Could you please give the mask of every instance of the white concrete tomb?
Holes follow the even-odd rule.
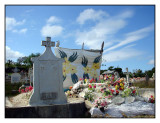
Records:
[[[55,42],[51,42],[51,38],[49,37],[46,38],[47,41],[42,41],[42,46],[45,46],[46,48],[45,52],[40,56],[39,57],[35,57],[32,59],[33,63],[33,87],[34,87],[32,96],[31,96],[29,104],[32,105],[47,105],[58,104],[62,104],[67,103],[67,99],[64,92],[63,87],[62,68],[63,59],[55,57],[50,47],[55,45]]]

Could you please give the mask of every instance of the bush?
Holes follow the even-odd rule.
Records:
[[[18,92],[20,86],[22,86],[22,83],[5,83],[5,96],[13,96],[19,94],[19,90]]]

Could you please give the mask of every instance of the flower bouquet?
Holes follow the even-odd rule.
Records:
[[[85,100],[93,101],[94,100],[93,97],[94,96],[92,92],[90,91],[87,92],[86,91],[84,96]]]
[[[155,103],[155,98],[152,94],[151,97],[150,97],[148,102],[151,103]]]
[[[93,103],[96,108],[99,108],[103,113],[104,111],[104,107],[107,107],[107,103],[104,98],[100,97],[93,102],[95,103]]]

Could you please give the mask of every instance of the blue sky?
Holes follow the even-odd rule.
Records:
[[[143,71],[152,69],[154,66],[154,45],[155,41],[154,36],[154,6],[6,6],[6,58],[11,59],[15,61],[19,57],[27,56],[33,53],[43,53],[45,48],[41,46],[41,41],[45,39],[46,36],[51,36],[53,41],[60,40],[60,47],[75,49],[81,49],[83,41],[85,45],[85,49],[100,49],[103,41],[105,42],[104,48],[103,59],[103,64],[107,65],[100,68],[102,69],[106,69],[110,66],[118,67],[122,67],[124,72],[127,66],[131,72],[136,69],[142,69]],[[53,53],[54,51],[53,47],[52,49]]]

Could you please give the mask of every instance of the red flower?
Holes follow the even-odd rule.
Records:
[[[117,95],[119,92],[117,89],[116,91]]]
[[[151,99],[151,103],[154,103],[153,99],[152,101]]]
[[[29,86],[28,90],[29,89],[30,92],[33,88],[32,86]]]
[[[134,90],[131,92],[135,94],[136,90]]]
[[[121,86],[119,89],[120,90],[122,90]]]
[[[21,89],[21,93],[24,93],[25,92],[24,89]]]
[[[113,95],[114,90],[110,89],[112,90],[110,90]]]
[[[151,95],[151,98],[153,98],[153,95]]]
[[[95,88],[96,88],[96,84],[92,87]]]
[[[29,88],[27,86],[25,89],[25,92],[28,92],[29,90]]]

